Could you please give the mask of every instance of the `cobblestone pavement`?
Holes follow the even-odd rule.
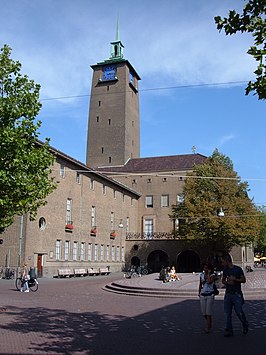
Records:
[[[81,354],[104,355],[165,355],[179,354],[198,355],[218,354],[235,355],[249,355],[255,351],[265,349],[266,319],[266,299],[253,299],[251,295],[244,306],[250,325],[250,332],[244,337],[239,322],[234,316],[233,320],[235,333],[234,337],[228,339],[223,337],[224,318],[223,313],[223,300],[215,300],[213,332],[209,334],[203,334],[204,323],[200,312],[198,300],[176,299],[167,299],[119,295],[106,292],[101,287],[113,280],[123,279],[123,273],[106,276],[66,279],[40,279],[39,290],[35,293],[21,293],[15,290],[14,280],[0,280],[0,315],[1,319],[0,328],[0,354]],[[248,276],[248,283],[255,285],[265,285],[266,271],[256,271]]]

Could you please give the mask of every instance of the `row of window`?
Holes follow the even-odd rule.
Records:
[[[147,195],[145,199],[145,207],[148,208],[153,208],[154,206],[154,200],[153,195]],[[161,207],[169,207],[169,194],[164,194],[162,195],[161,196]],[[177,194],[176,201],[178,203],[182,203],[184,200],[184,195],[182,194]]]
[[[147,184],[148,182],[149,184],[152,183],[152,178],[148,178],[147,180]],[[166,177],[163,177],[162,180],[162,182],[166,182],[168,181]],[[132,184],[137,184],[137,179],[133,179],[132,182]],[[183,181],[183,177],[181,176],[179,176],[178,179],[178,181]]]
[[[64,251],[63,248],[63,242],[60,240],[56,240],[55,255],[55,259],[58,261],[64,260],[66,261],[70,260],[75,261],[106,261],[104,262],[113,261],[120,261],[118,262],[124,261],[125,257],[124,252],[124,247],[117,246],[113,246],[101,244],[100,245],[96,244],[88,243],[86,247],[86,242],[81,242],[80,244],[76,241],[72,242],[68,240],[64,242]]]
[[[65,178],[66,174],[66,170],[64,165],[60,164],[59,174],[61,178]],[[76,182],[79,184],[81,184],[81,176],[82,174],[80,172],[76,171]],[[94,190],[95,186],[95,180],[92,178],[90,178],[90,190]],[[102,191],[103,195],[106,195],[107,190],[107,186],[104,184],[102,184]],[[117,192],[114,188],[113,191],[113,197],[116,198]],[[125,199],[125,195],[123,194],[122,194],[123,201],[123,203]],[[131,205],[133,204],[133,200],[131,197]]]
[[[72,224],[72,201],[73,200],[68,198],[67,200],[66,213],[66,224]],[[92,206],[91,209],[91,217],[90,215],[91,228],[97,226],[96,219],[96,206]],[[110,216],[110,230],[115,230],[117,226],[115,224],[115,213],[111,211]],[[129,230],[130,217],[126,217],[126,222],[125,229],[127,233]]]

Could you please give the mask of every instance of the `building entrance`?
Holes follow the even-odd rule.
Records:
[[[199,256],[195,251],[189,250],[188,250],[181,252],[177,257],[177,272],[186,272],[184,273],[192,272],[196,272],[201,271],[200,260]]]
[[[159,250],[155,250],[149,254],[148,259],[147,257],[148,269],[152,272],[160,272],[162,268],[162,267],[166,267],[169,266],[169,258],[167,254],[163,251]]]

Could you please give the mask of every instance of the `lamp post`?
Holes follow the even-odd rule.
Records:
[[[118,228],[119,228],[121,232],[120,233],[120,260],[122,263],[122,230],[124,226],[123,225],[123,221],[121,218],[118,226]]]

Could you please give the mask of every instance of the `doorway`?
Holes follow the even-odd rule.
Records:
[[[43,256],[42,254],[38,254],[37,259],[37,275],[38,277],[42,277],[43,275]]]

